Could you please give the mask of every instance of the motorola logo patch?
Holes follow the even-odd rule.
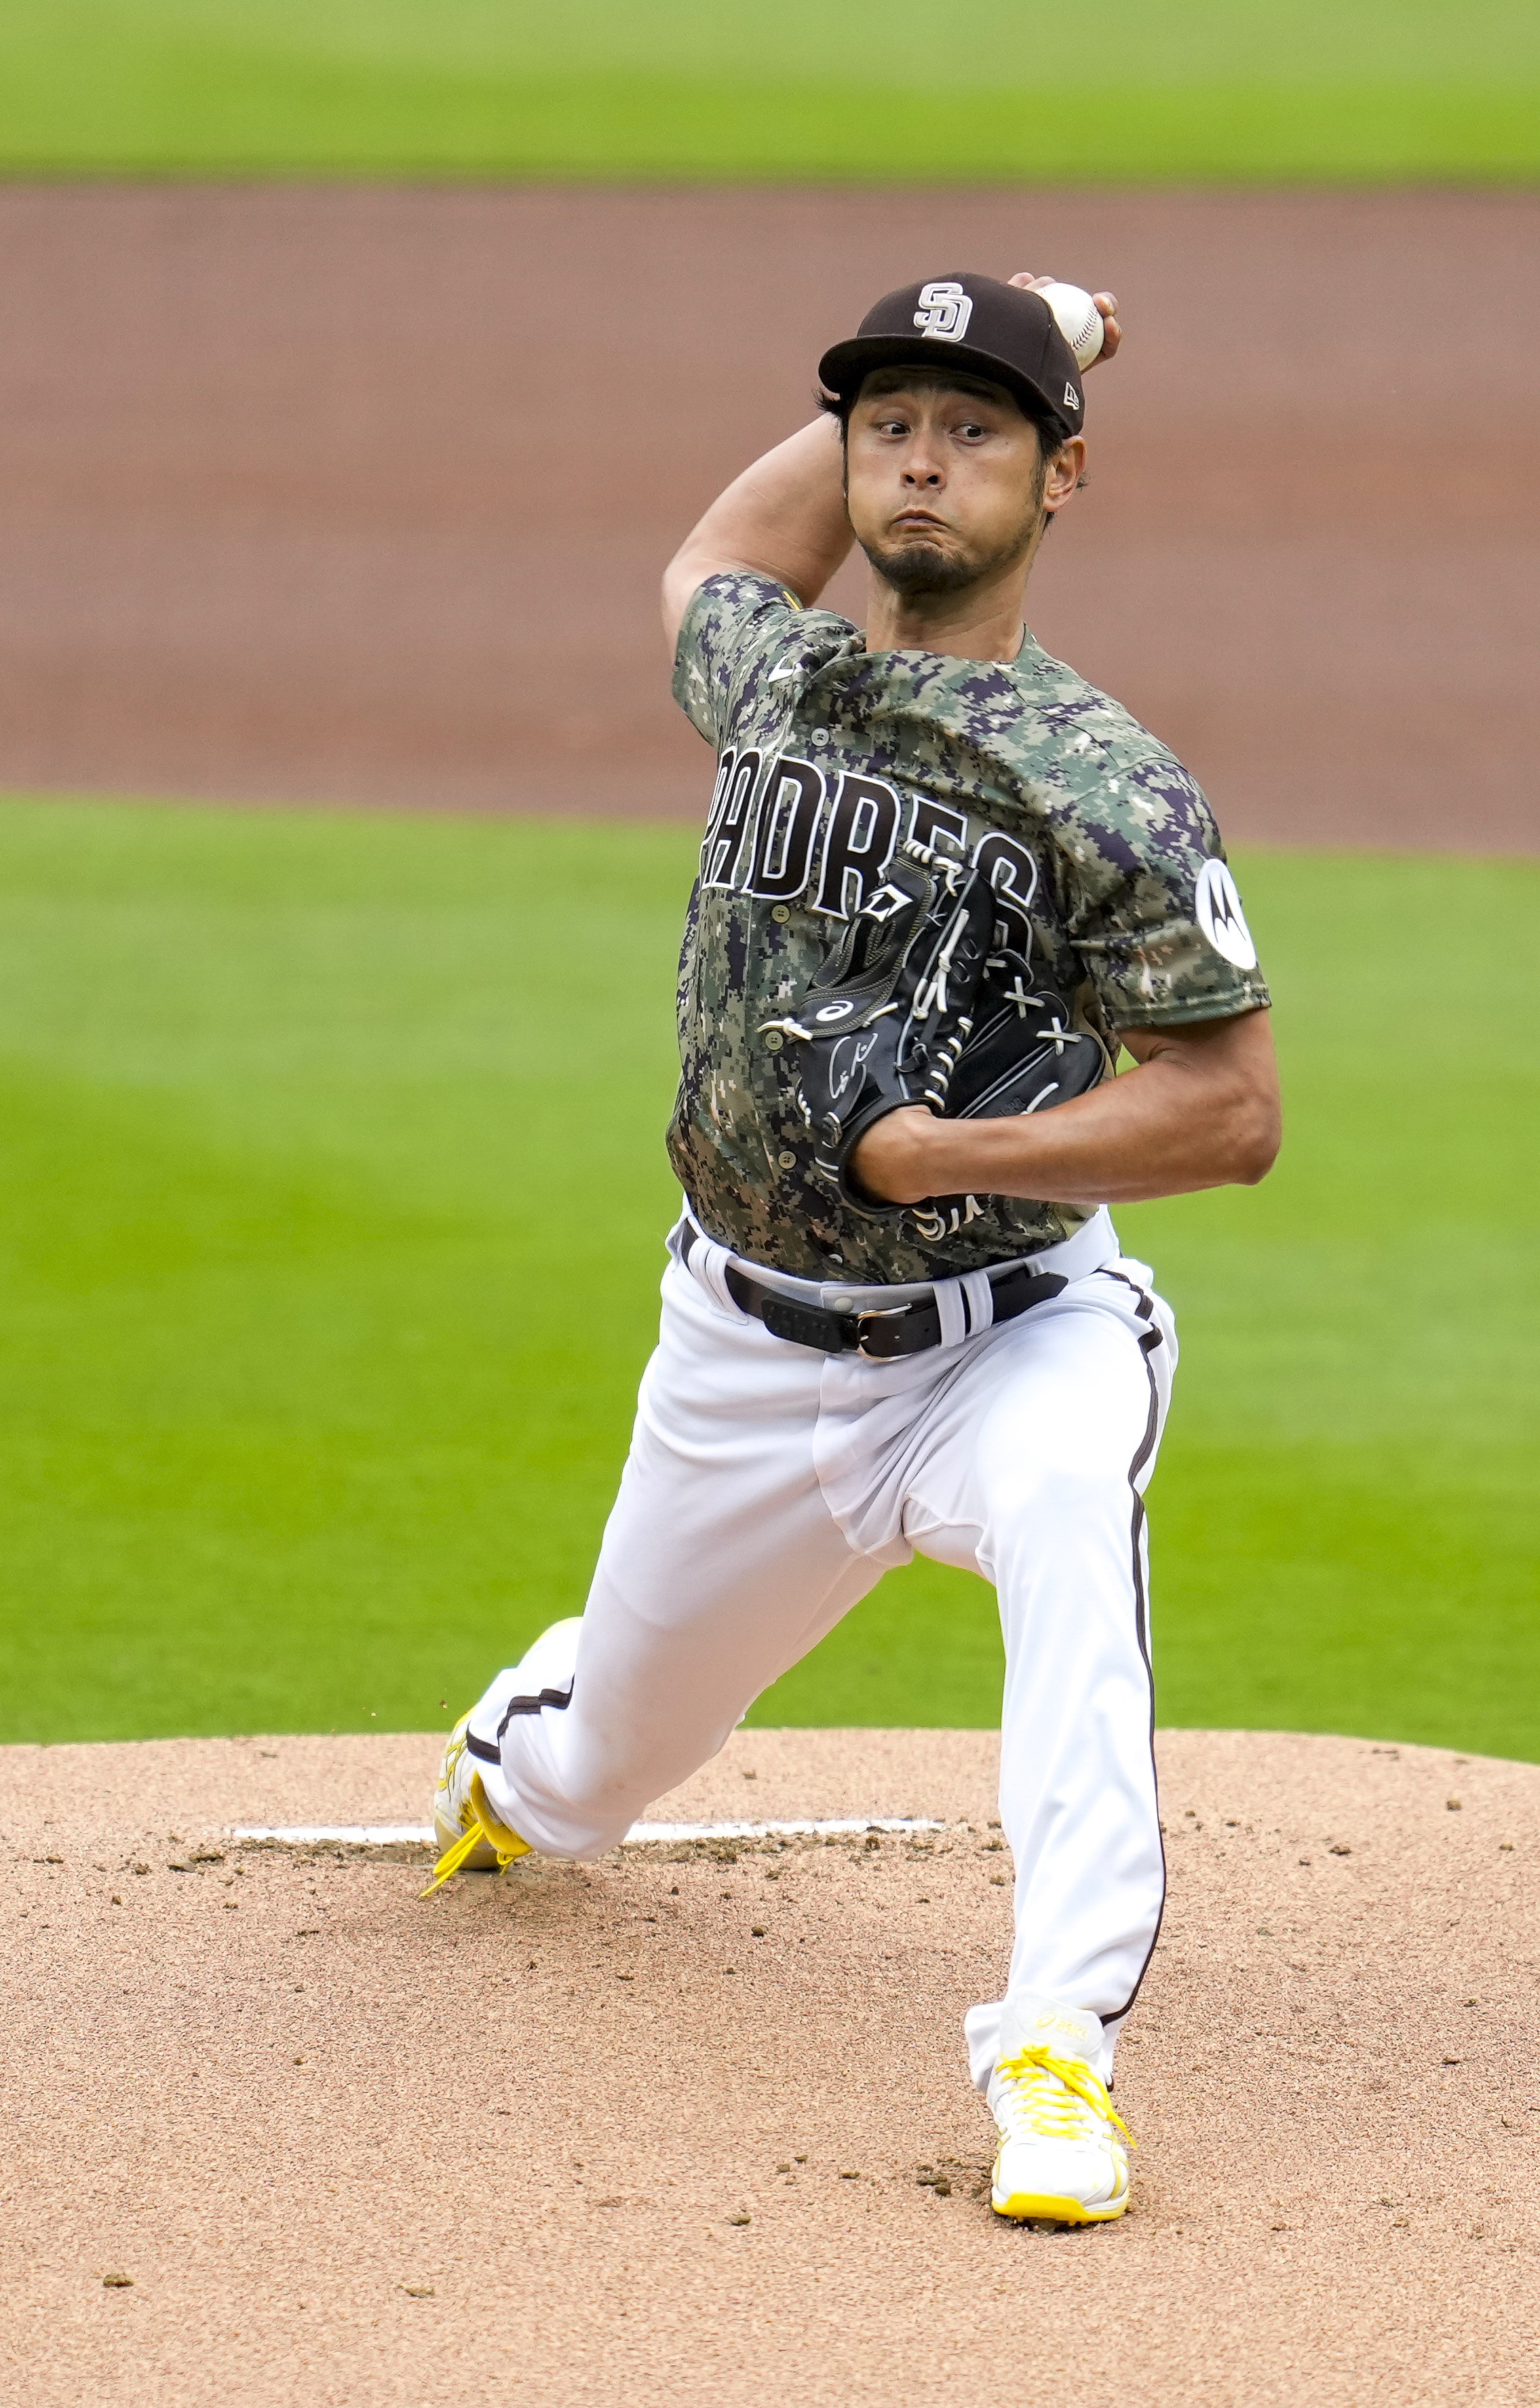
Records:
[[[1227,865],[1216,858],[1205,862],[1196,887],[1196,914],[1203,933],[1216,952],[1237,968],[1248,970],[1257,967],[1258,955],[1244,915],[1238,893]]]

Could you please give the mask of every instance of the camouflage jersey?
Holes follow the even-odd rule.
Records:
[[[908,1218],[867,1219],[805,1176],[806,1134],[792,1101],[796,1065],[769,1022],[787,1013],[906,837],[955,842],[991,870],[1002,938],[1072,1005],[1076,1024],[1103,1039],[1110,1068],[1119,1028],[1191,1024],[1245,1013],[1269,1002],[1210,810],[1199,788],[1168,751],[1115,703],[1026,638],[1015,661],[992,663],[905,650],[868,655],[861,631],[837,614],[801,608],[782,587],[756,574],[713,575],[692,597],[678,640],[673,693],[720,761],[681,950],[677,1009],[682,1077],[668,1140],[671,1163],[704,1229],[748,1259],[807,1279],[886,1283],[950,1276],[1031,1253],[1071,1235],[1090,1208],[983,1196],[967,1226],[933,1242]]]

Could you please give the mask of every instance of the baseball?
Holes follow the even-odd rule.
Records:
[[[1091,295],[1080,288],[1061,281],[1049,281],[1034,288],[1048,304],[1063,336],[1074,351],[1077,364],[1083,370],[1096,359],[1102,348],[1105,323]]]

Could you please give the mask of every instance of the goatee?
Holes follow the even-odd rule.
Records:
[[[981,572],[978,564],[959,553],[944,551],[933,543],[918,541],[889,552],[863,545],[871,567],[905,600],[957,593],[977,580]]]
[[[924,539],[915,540],[886,550],[863,541],[862,547],[872,568],[906,602],[956,594],[1020,561],[1029,552],[1040,517],[1037,495],[1031,509],[1020,528],[993,551],[982,556]]]

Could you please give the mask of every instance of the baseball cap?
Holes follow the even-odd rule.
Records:
[[[842,397],[853,396],[868,372],[890,366],[950,366],[1007,387],[1033,419],[1048,422],[1065,438],[1081,434],[1084,415],[1081,372],[1047,301],[1039,294],[982,275],[960,273],[905,286],[882,297],[864,317],[855,337],[830,348],[820,361],[819,373],[824,387]]]

